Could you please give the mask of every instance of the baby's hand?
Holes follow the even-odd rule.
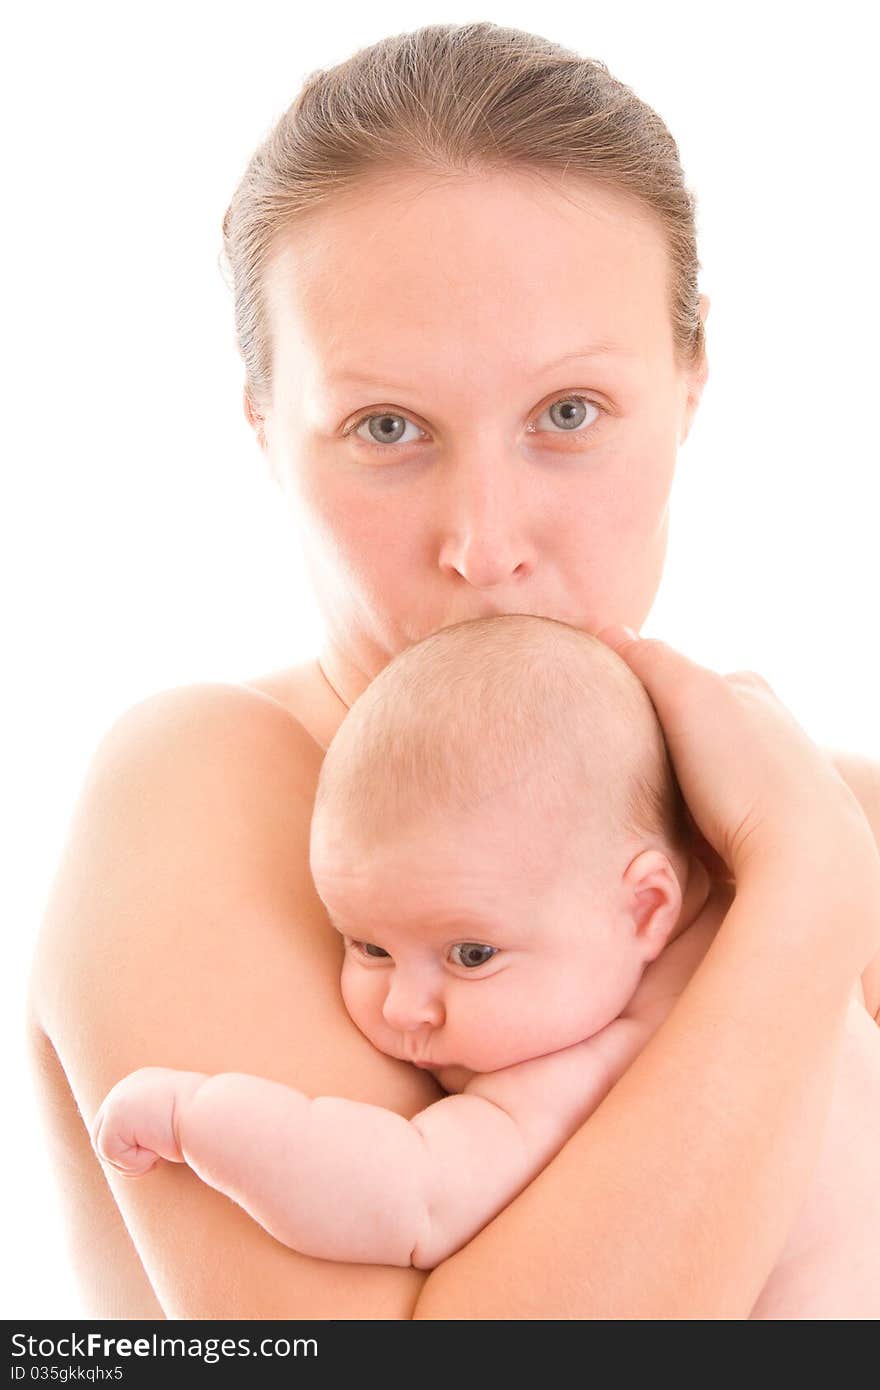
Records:
[[[206,1079],[208,1074],[158,1067],[145,1067],[129,1074],[113,1087],[100,1105],[91,1129],[92,1145],[99,1159],[124,1175],[132,1177],[144,1175],[152,1169],[159,1158],[178,1163],[185,1162],[179,1139],[179,1123],[181,1111]]]

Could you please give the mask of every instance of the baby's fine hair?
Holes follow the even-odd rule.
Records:
[[[639,841],[653,837],[670,849],[686,853],[692,840],[686,810],[671,766],[663,734],[646,690],[624,662],[605,644],[566,623],[527,615],[508,615],[464,622],[442,629],[402,652],[376,677],[352,707],[329,747],[319,778],[314,814],[342,816],[346,829],[365,849],[388,834],[417,825],[437,812],[468,813],[495,797],[526,788],[529,811],[558,818],[562,830],[618,834]]]

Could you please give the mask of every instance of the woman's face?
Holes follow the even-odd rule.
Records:
[[[395,654],[437,629],[480,616],[517,612],[561,620],[591,633],[614,621],[640,629],[658,587],[667,541],[667,506],[678,446],[688,431],[705,375],[674,364],[664,237],[640,206],[617,194],[586,183],[507,173],[445,180],[407,174],[373,182],[286,236],[266,274],[275,347],[273,395],[263,423],[248,410],[299,520],[304,554],[328,628],[328,660],[353,699]]]

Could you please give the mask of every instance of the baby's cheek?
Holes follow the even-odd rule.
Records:
[[[362,1032],[371,1038],[382,1023],[382,987],[378,972],[369,972],[358,967],[356,963],[349,964],[347,957],[341,975],[341,990],[344,1004],[350,1017]]]
[[[524,1042],[530,1031],[522,1002],[515,998],[503,1000],[497,991],[491,1001],[485,994],[479,1001],[473,992],[468,1000],[470,1007],[458,1011],[454,1018],[448,1018],[444,1036],[447,1054],[459,1058],[474,1071],[495,1071],[514,1064],[534,1054]]]
[[[474,1021],[474,1033],[480,1044],[479,1050],[484,1060],[483,1069],[496,1069],[567,1047],[589,1035],[582,1028],[582,1010],[570,996],[568,989],[554,988],[554,981],[538,978],[536,973],[534,988],[523,991],[507,991],[503,999],[499,993]],[[586,993],[581,987],[579,994]]]
[[[342,998],[347,1010],[353,1018],[359,1010],[359,998],[358,981],[349,963],[347,954],[342,968],[340,981]]]

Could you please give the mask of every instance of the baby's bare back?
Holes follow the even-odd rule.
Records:
[[[880,1317],[880,1049],[880,1030],[854,992],[847,1015],[825,1142],[811,1188],[788,1241],[753,1310],[752,1319],[875,1319]],[[657,1027],[700,963],[724,916],[708,910],[650,967],[626,1012],[635,1017],[649,1014]]]

